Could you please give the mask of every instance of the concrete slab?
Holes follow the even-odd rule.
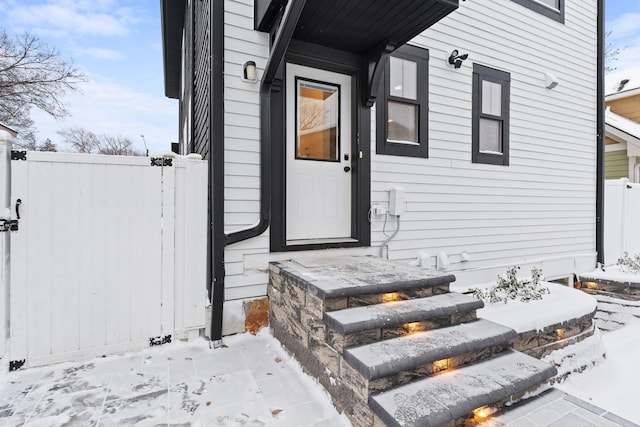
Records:
[[[187,343],[174,343],[137,352],[18,371],[0,373],[0,426],[43,425],[54,427],[69,425],[111,426],[118,425],[246,426],[287,427],[349,427],[349,421],[333,408],[326,393],[286,354],[277,341],[265,331],[256,336],[246,335],[225,338],[226,348],[210,349],[204,340]],[[620,426],[632,427],[637,425],[556,389],[552,389],[542,394],[512,406],[504,413],[482,423],[482,427],[508,427],[549,426],[570,414],[574,414],[569,421],[581,418],[598,427]],[[542,419],[535,414],[547,406],[560,414],[559,418],[548,424],[535,424],[532,419]]]

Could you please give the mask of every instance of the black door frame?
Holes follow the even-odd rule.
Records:
[[[365,97],[363,80],[364,60],[361,56],[316,45],[293,40],[277,73],[278,84],[274,85],[271,99],[272,181],[272,218],[270,234],[270,252],[292,251],[365,246],[370,246],[370,224],[368,220],[368,214],[370,202],[370,144],[371,110],[364,105]],[[291,63],[349,75],[352,75],[352,146],[351,150],[352,186],[352,198],[351,241],[340,242],[287,245],[286,238],[286,152],[286,102],[285,75],[286,63]]]

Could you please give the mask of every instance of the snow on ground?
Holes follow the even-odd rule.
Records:
[[[479,317],[510,327],[519,333],[535,330],[541,330],[548,326],[584,316],[591,313],[596,309],[597,301],[590,295],[570,287],[550,282],[542,282],[541,286],[550,289],[550,294],[543,295],[541,300],[533,300],[525,303],[519,300],[511,300],[507,303],[499,302],[491,304],[485,301],[485,307],[477,312]],[[486,284],[478,286],[481,291],[495,284]]]
[[[589,369],[595,365],[604,362],[606,355],[606,348],[603,342],[600,331],[596,328],[593,335],[572,345],[555,350],[541,359],[556,366],[558,370],[558,376],[571,375],[575,375],[583,369]]]
[[[579,374],[570,375],[566,381],[556,387],[564,391],[625,418],[640,425],[640,412],[637,407],[640,393],[640,320],[636,320],[624,327],[613,332],[603,335],[603,339],[607,356],[606,360],[598,365]]]
[[[0,374],[0,426],[61,426],[66,425],[115,426],[152,425],[276,427],[328,427],[351,426],[346,417],[337,413],[324,389],[310,377],[303,374],[300,365],[288,355],[266,328],[256,336],[245,334],[225,338],[223,347],[211,350],[205,340],[171,343],[141,351],[75,362],[70,362]]]

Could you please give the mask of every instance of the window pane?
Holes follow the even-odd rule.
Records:
[[[394,57],[390,57],[390,95],[415,100],[417,99],[417,63],[415,62]]]
[[[479,124],[479,152],[492,153],[502,154],[502,121],[481,118]]]
[[[390,141],[416,145],[419,143],[418,138],[418,106],[410,104],[406,104],[392,101],[388,101],[388,128],[387,140]]]
[[[537,0],[537,1],[546,5],[554,9],[559,10],[560,6],[560,0]]]
[[[297,101],[296,158],[335,161],[339,161],[339,145],[338,141],[339,133],[339,87],[321,83],[297,80]]]
[[[482,114],[488,114],[497,116],[501,116],[501,89],[502,89],[500,84],[484,80],[482,82],[482,93],[481,97],[482,101]]]

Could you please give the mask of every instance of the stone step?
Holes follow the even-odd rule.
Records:
[[[446,359],[461,355],[477,353],[485,349],[506,344],[518,335],[514,330],[505,326],[486,320],[478,320],[473,322],[423,332],[419,332],[373,343],[345,349],[343,355],[345,360],[364,377],[369,380],[385,377],[401,372],[405,372]],[[426,369],[427,374],[434,371]]]
[[[365,306],[344,309],[324,313],[324,320],[329,327],[342,334],[352,334],[376,329],[393,328],[408,323],[463,314],[474,311],[483,307],[483,302],[471,296],[458,293],[447,293],[430,297],[401,301],[397,301]]]
[[[276,289],[292,284],[313,297],[321,300],[323,311],[382,303],[391,300],[404,300],[446,293],[449,291],[449,284],[455,280],[455,276],[433,272],[408,265],[372,257],[338,257],[334,258],[304,258],[293,260],[270,263],[270,279]]]
[[[369,397],[369,405],[376,415],[389,426],[397,427],[412,426],[439,426],[448,422],[468,416],[473,410],[488,405],[497,404],[512,396],[528,391],[557,374],[555,367],[539,360],[512,350],[508,350],[492,358],[448,372],[422,379]]]

